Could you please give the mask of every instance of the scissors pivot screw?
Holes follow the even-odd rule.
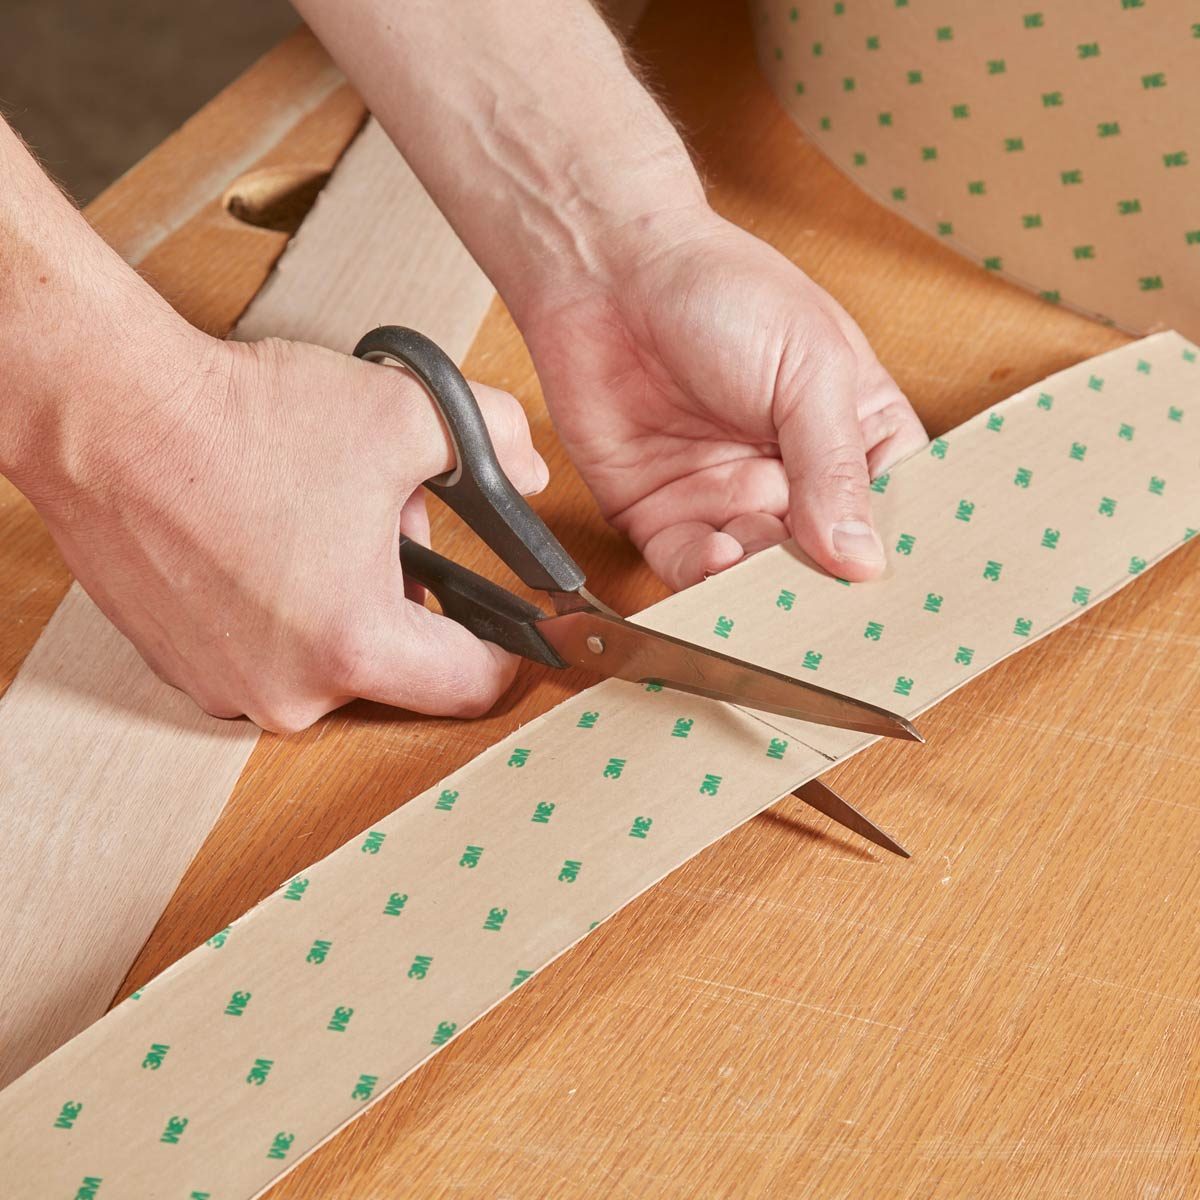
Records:
[[[586,640],[587,648],[594,654],[599,655],[603,653],[605,649],[605,645],[603,639],[597,635],[590,635]]]

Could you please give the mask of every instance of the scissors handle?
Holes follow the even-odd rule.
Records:
[[[457,563],[410,539],[400,537],[400,559],[405,578],[422,584],[436,597],[444,615],[465,627],[479,638],[494,643],[519,656],[557,668],[565,668],[567,664],[539,633],[537,623],[546,615],[537,607]]]
[[[547,591],[575,591],[585,583],[584,573],[509,481],[497,459],[488,430],[469,386],[450,358],[431,340],[413,330],[396,326],[381,326],[362,337],[353,354],[368,361],[394,360],[409,369],[423,385],[438,408],[455,447],[457,462],[453,470],[425,484],[450,506],[529,588]]]

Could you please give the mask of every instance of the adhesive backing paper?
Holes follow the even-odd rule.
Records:
[[[1049,299],[1140,333],[1170,327],[1200,337],[1200,10],[1183,0],[1003,0],[968,4],[951,0],[757,0],[753,6],[760,57],[775,93],[810,140],[875,198],[995,273],[1028,286]]]

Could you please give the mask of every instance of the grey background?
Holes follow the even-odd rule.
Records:
[[[52,175],[81,203],[86,203],[300,22],[286,0],[0,0],[0,110],[31,146]]]

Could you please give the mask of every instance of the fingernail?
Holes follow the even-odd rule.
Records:
[[[542,492],[548,485],[550,476],[549,467],[543,458],[539,455],[535,453],[534,460],[534,476],[536,483],[534,490],[534,494]]]
[[[841,521],[832,525],[832,541],[835,550],[840,557],[870,564],[881,564],[884,560],[884,550],[879,536],[870,525],[862,521]]]

